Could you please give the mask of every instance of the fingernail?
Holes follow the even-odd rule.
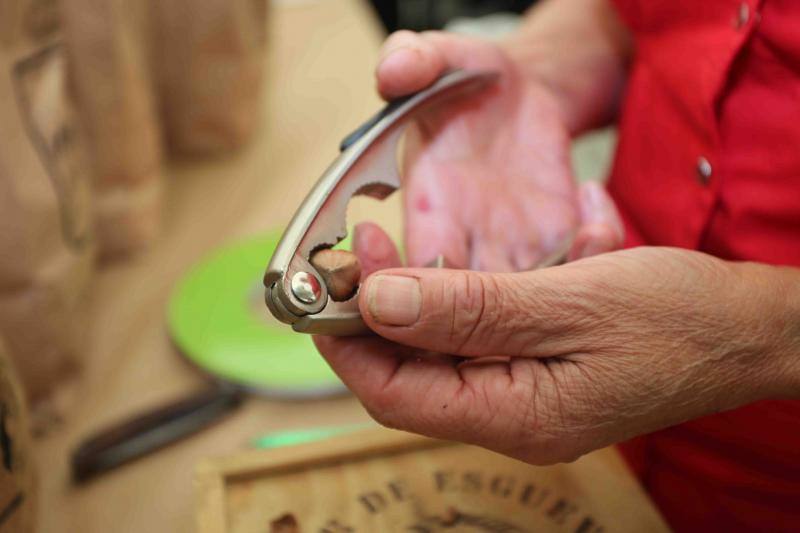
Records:
[[[407,45],[399,45],[385,51],[379,60],[378,69],[382,68],[394,61],[398,61],[405,54],[410,54],[419,55],[419,51],[415,47]],[[414,58],[409,58],[407,59],[413,61]]]
[[[392,326],[408,326],[413,324],[418,320],[421,308],[421,292],[418,280],[412,277],[380,275],[370,280],[368,284],[368,308],[374,320],[381,324]]]

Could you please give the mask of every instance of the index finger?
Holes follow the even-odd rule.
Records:
[[[354,230],[353,241],[353,251],[361,262],[362,282],[372,273],[380,270],[397,267],[401,265],[399,254],[395,244],[382,228],[372,222],[364,222],[357,225]]]

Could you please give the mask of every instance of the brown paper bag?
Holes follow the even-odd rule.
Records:
[[[267,0],[153,0],[157,30],[155,57],[160,87],[161,110],[167,139],[171,147],[180,152],[207,154],[232,149],[241,145],[251,136],[261,116],[260,109],[261,80],[264,63]]]
[[[27,410],[18,376],[0,340],[0,533],[30,533],[35,530],[36,488]]]
[[[90,186],[89,177],[82,153],[81,138],[65,88],[65,65],[63,49],[55,36],[50,13],[55,9],[54,2],[11,0],[0,0],[0,172],[0,331],[12,353],[29,398],[37,400],[47,395],[54,385],[77,367],[78,338],[84,336],[80,326],[80,308],[92,266]]]
[[[89,136],[94,173],[94,202],[96,230],[100,254],[105,257],[125,254],[144,247],[156,237],[159,227],[162,191],[160,136],[148,63],[150,35],[149,30],[149,6],[147,2],[119,0],[71,0],[62,2],[66,40],[69,52],[70,74],[76,90],[81,119]]]

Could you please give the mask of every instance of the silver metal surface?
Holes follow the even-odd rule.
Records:
[[[321,295],[321,284],[314,274],[303,272],[296,272],[292,278],[291,285],[292,292],[295,297],[302,302],[308,304],[316,303]]]
[[[349,200],[356,195],[368,195],[382,200],[399,187],[401,182],[396,163],[396,152],[406,124],[419,115],[453,97],[466,95],[486,88],[497,79],[497,74],[489,72],[455,71],[443,76],[428,88],[394,105],[338,156],[324,173],[298,209],[278,245],[265,273],[264,282],[267,289],[265,297],[269,309],[278,320],[291,324],[295,330],[309,333],[332,335],[354,335],[368,332],[358,310],[357,293],[346,302],[335,302],[329,298],[326,285],[320,284],[320,293],[314,301],[303,301],[294,290],[293,281],[299,273],[309,274],[319,279],[319,274],[309,261],[312,254],[319,249],[333,246],[346,237],[346,213]]]

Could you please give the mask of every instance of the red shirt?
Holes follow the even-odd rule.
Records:
[[[629,245],[666,245],[697,249],[727,259],[800,266],[800,0],[617,0],[618,9],[635,36],[636,50],[620,121],[619,145],[609,187],[625,218]],[[670,524],[678,531],[800,531],[800,401],[763,401],[740,409],[695,420],[624,444],[622,448]]]

